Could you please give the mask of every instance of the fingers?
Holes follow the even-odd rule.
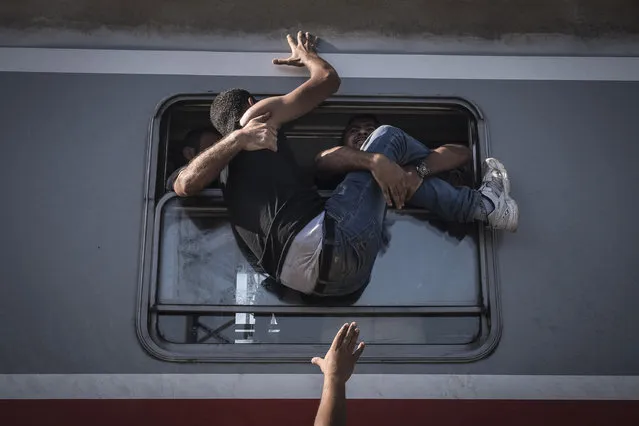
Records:
[[[294,52],[297,46],[297,44],[294,38],[289,34],[287,34],[286,39],[288,43],[292,53]],[[281,58],[273,59],[273,64],[278,65],[287,65],[291,63],[291,57],[287,58]]]
[[[352,353],[358,334],[357,325],[355,322],[351,322],[348,328],[342,344],[342,347]]]
[[[343,345],[349,353],[353,353],[356,344],[359,336],[359,329],[354,321],[350,326],[344,341]]]
[[[383,186],[385,187],[381,188],[385,199],[388,206],[391,207],[392,207],[392,201],[391,194],[390,190],[388,186]]]
[[[281,58],[273,59],[272,64],[279,65],[304,66],[297,55],[299,54],[298,49],[302,48],[308,51],[314,51],[318,38],[307,32],[298,31],[296,40],[291,34],[287,34],[286,38],[291,50],[291,56],[288,58]]]
[[[286,38],[289,45],[292,51],[296,48],[296,44],[294,39],[292,35],[289,34],[288,33]],[[299,38],[299,33],[298,36]]]
[[[316,46],[316,37],[315,37],[308,32],[305,33],[306,40],[305,47],[307,51],[314,51]]]
[[[273,59],[273,64],[278,65],[291,65],[293,61],[291,58],[279,58],[277,59]]]
[[[392,198],[396,207],[396,208],[401,209],[403,205],[403,197],[401,196],[401,192],[400,185],[394,185],[391,190],[391,192]]]
[[[396,177],[392,182],[392,185],[390,190],[393,201],[397,209],[402,209],[404,206],[406,201],[409,197],[409,192],[411,191],[410,178],[410,174],[404,169],[400,168],[401,179]]]
[[[300,67],[304,66],[302,62],[301,62],[299,58],[289,57],[290,58],[282,59],[273,59],[273,64],[278,65],[286,65]]]
[[[360,342],[357,348],[353,354],[353,356],[356,363],[358,359],[359,359],[365,348],[365,344],[364,342]]]
[[[266,125],[266,133],[264,136],[265,140],[268,141],[267,148],[273,152],[277,152],[278,148],[277,142],[277,129],[269,125]]]
[[[342,326],[336,335],[332,343],[331,348],[331,349],[336,350],[341,346],[347,331],[349,327],[348,323]]]
[[[404,207],[407,199],[408,199],[409,186],[407,185],[405,179],[398,187],[398,195],[399,199],[396,201],[399,203],[399,207],[400,209]]]
[[[267,112],[250,120],[251,121],[256,121],[264,123],[270,118],[271,114],[270,112]]]
[[[318,367],[322,368],[324,361],[324,359],[320,357],[314,357],[311,359],[311,363],[318,366]]]

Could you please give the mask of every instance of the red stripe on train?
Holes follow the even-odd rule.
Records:
[[[263,425],[291,426],[312,425],[318,404],[318,400],[237,400],[223,399],[195,400],[93,399],[89,400],[0,400],[0,424],[7,426],[36,425],[40,426],[65,425],[120,426],[124,425],[183,426],[226,426]],[[480,400],[404,400],[369,399],[348,401],[349,426],[391,425],[429,425],[446,426],[451,425],[474,426],[478,425],[505,426],[597,425],[634,426],[639,425],[639,401],[600,401]]]

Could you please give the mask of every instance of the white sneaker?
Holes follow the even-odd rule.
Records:
[[[503,164],[494,158],[487,158],[485,161],[485,171],[482,184],[479,190],[481,194],[489,199],[495,206],[494,210],[488,215],[487,220],[490,227],[494,229],[514,232],[518,229],[519,211],[518,206],[514,199],[509,196],[510,184],[507,172]]]

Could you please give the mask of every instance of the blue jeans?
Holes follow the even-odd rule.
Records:
[[[383,224],[387,206],[381,190],[371,173],[367,171],[356,171],[348,174],[335,190],[325,205],[326,214],[335,221],[335,230],[332,261],[323,296],[351,294],[368,283],[375,260],[382,246]],[[424,180],[409,202],[414,206],[421,207],[433,212],[445,220],[463,222],[473,221],[473,215],[480,197],[477,191],[467,187],[457,188],[438,178],[434,177]],[[375,130],[368,138],[361,149],[368,152],[381,153],[401,166],[417,163],[429,155],[430,151],[426,146],[396,127],[385,125]]]

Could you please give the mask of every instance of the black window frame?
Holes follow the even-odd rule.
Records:
[[[157,163],[162,151],[168,149],[160,143],[169,138],[162,117],[177,102],[213,100],[215,93],[201,94],[182,94],[171,97],[160,104],[150,122],[146,163],[143,228],[141,250],[136,327],[138,338],[145,350],[153,356],[162,360],[177,362],[261,363],[276,362],[292,363],[303,362],[326,350],[326,345],[276,344],[176,344],[161,339],[156,326],[158,313],[179,313],[188,307],[190,312],[212,312],[211,306],[201,305],[155,305],[156,277],[157,269],[159,214],[164,203],[176,195],[166,194],[158,201]],[[476,341],[468,345],[389,344],[369,345],[360,362],[371,363],[411,363],[472,362],[483,358],[494,350],[501,338],[502,320],[494,232],[478,225],[481,307],[312,307],[299,315],[314,313],[350,314],[354,318],[366,312],[404,313],[415,312],[425,315],[467,315],[480,317],[481,331]],[[483,115],[475,105],[463,99],[451,97],[363,96],[342,96],[329,99],[323,106],[338,108],[356,104],[359,111],[397,108],[455,109],[469,116],[469,145],[473,153],[473,170],[476,180],[480,179],[481,161],[489,154],[489,144]],[[275,313],[297,312],[301,308],[289,306],[260,307],[225,306],[213,311],[252,313],[262,310]],[[219,195],[219,190],[209,190],[209,195]]]

